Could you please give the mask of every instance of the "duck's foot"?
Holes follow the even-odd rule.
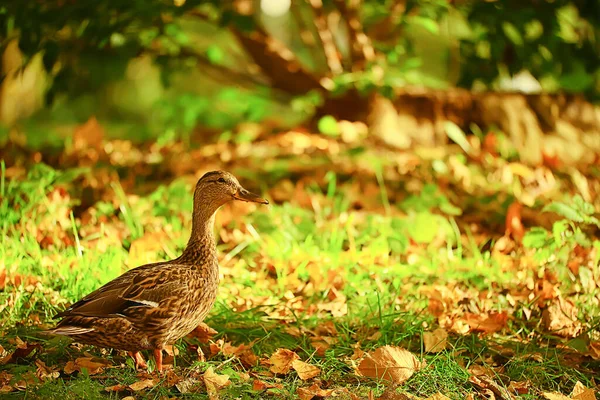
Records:
[[[128,352],[128,353],[133,359],[137,368],[143,369],[147,369],[147,365],[141,353],[139,351],[137,352]]]
[[[156,367],[156,369],[159,373],[162,372],[163,366],[162,362],[163,360],[162,349],[155,349],[154,352],[154,356]]]

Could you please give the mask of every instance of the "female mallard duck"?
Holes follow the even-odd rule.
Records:
[[[139,367],[146,368],[139,350],[153,350],[157,371],[162,371],[162,350],[164,346],[175,342],[195,329],[208,313],[216,299],[218,282],[218,261],[213,230],[216,211],[227,202],[235,200],[268,204],[268,201],[244,189],[232,174],[222,171],[213,171],[205,174],[197,183],[194,194],[193,218],[191,237],[182,255],[174,260],[145,265],[130,270],[91,293],[56,316],[64,318],[49,333],[71,336],[76,342],[128,351]]]

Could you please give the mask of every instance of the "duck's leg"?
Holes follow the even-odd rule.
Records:
[[[143,369],[147,369],[147,365],[141,353],[139,351],[137,352],[128,352],[128,353],[133,359],[137,368]]]
[[[155,349],[154,352],[154,356],[156,367],[156,368],[159,373],[162,372],[163,365],[162,364],[163,357],[162,353],[162,349]]]

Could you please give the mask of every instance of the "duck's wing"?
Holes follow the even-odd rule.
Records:
[[[136,268],[129,271],[86,296],[64,311],[55,316],[60,317],[78,316],[106,318],[123,317],[134,320],[140,318],[152,309],[159,307],[160,303],[170,297],[178,298],[189,290],[188,286],[187,267],[163,263],[157,263]]]

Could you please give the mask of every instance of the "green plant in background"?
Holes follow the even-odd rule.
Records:
[[[600,227],[600,221],[595,215],[595,210],[593,205],[584,201],[581,196],[576,195],[568,203],[555,201],[544,207],[543,211],[556,213],[563,218],[554,222],[550,232],[542,227],[533,227],[524,235],[523,246],[536,250],[535,258],[540,262],[548,264],[555,267],[567,281],[572,280],[570,276],[572,274],[566,266],[575,247],[589,248],[593,247],[600,248],[600,241],[590,238],[589,227]],[[593,271],[587,266],[583,265],[578,267],[579,278],[583,283],[582,287],[589,287],[586,283],[593,278]],[[598,266],[598,259],[594,264]]]
[[[469,2],[454,3],[443,0],[413,0],[400,4],[391,0],[362,2],[359,11],[352,2],[340,0],[324,1],[322,7],[306,2],[293,2],[285,17],[285,31],[261,12],[257,5],[241,14],[235,3],[197,0],[177,2],[152,1],[147,4],[127,3],[112,0],[89,7],[57,1],[46,2],[39,7],[28,2],[10,2],[0,7],[0,29],[10,39],[16,38],[27,58],[42,50],[46,68],[53,76],[50,94],[66,93],[72,98],[97,91],[108,83],[122,78],[131,60],[146,54],[158,65],[165,85],[177,85],[181,92],[198,82],[195,92],[205,100],[189,95],[170,100],[173,111],[164,102],[160,105],[176,134],[186,136],[194,122],[227,129],[238,118],[259,120],[267,115],[261,97],[288,104],[293,98],[293,110],[334,116],[339,119],[359,119],[370,94],[377,92],[394,98],[397,89],[408,84],[439,88],[457,85],[469,88],[479,85],[494,87],[500,78],[529,70],[547,91],[583,92],[592,99],[598,97],[600,73],[595,62],[599,54],[599,11],[597,2],[542,1],[538,4],[522,4],[517,1]],[[314,25],[328,15],[340,16],[339,27],[324,26],[335,40],[332,44],[318,39],[327,36]],[[171,79],[176,71],[188,77],[195,72],[203,79]],[[267,42],[279,41],[282,46],[268,51]],[[207,114],[207,101],[217,109]],[[115,61],[106,64],[107,54]],[[8,44],[7,40],[0,44],[2,50]]]

